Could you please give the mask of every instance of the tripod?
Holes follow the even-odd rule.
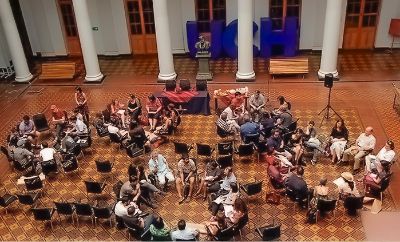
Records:
[[[324,112],[325,112],[323,118],[322,118],[320,126],[322,126],[323,122],[325,119],[328,120],[335,115],[336,115],[340,118],[341,118],[339,114],[334,110],[330,104],[331,96],[331,91],[332,87],[329,87],[328,102],[328,103],[325,107],[325,108],[321,110],[318,114],[319,115],[320,115]],[[334,114],[333,113],[331,117],[330,115],[330,110],[332,110]]]

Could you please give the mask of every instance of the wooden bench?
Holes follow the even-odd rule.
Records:
[[[269,72],[273,77],[274,79],[274,75],[283,74],[302,74],[304,79],[304,74],[307,74],[309,71],[308,62],[308,58],[306,57],[297,57],[295,58],[282,58],[270,59],[269,68]]]
[[[41,73],[39,77],[39,79],[45,80],[48,79],[72,79],[75,77],[76,71],[76,66],[75,62],[50,62],[48,63],[43,63],[41,66]]]

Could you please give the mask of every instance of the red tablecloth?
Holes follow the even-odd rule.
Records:
[[[186,103],[190,101],[194,96],[198,95],[198,92],[194,91],[183,91],[179,93],[167,91],[163,91],[163,96],[167,97],[170,102],[177,103]]]

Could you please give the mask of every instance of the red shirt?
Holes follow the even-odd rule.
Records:
[[[244,98],[241,96],[237,96],[239,97],[235,97],[231,100],[231,104],[236,108],[239,108],[244,102]]]
[[[64,112],[61,110],[59,108],[57,112],[54,112],[53,110],[52,115],[53,116],[55,120],[59,120],[63,118],[64,118]]]

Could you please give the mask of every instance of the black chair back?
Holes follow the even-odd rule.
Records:
[[[272,135],[272,131],[275,127],[273,126],[272,127],[268,127],[262,130],[262,134],[266,140],[268,138]]]
[[[75,144],[69,153],[70,153],[76,156],[80,155],[81,151],[82,153],[82,148],[80,144]]]
[[[17,197],[13,195],[9,194],[4,194],[4,195],[0,197],[0,206],[5,207],[5,208],[13,202],[17,200]]]
[[[218,143],[217,146],[218,154],[221,155],[226,155],[233,154],[233,142],[221,142],[223,143]]]
[[[389,185],[391,176],[390,174],[388,175],[382,179],[381,183],[380,192],[384,192],[387,188]]]
[[[109,137],[111,142],[113,143],[117,143],[120,144],[121,142],[121,137],[116,133],[109,133]]]
[[[197,149],[197,155],[206,156],[211,156],[213,151],[213,150],[210,145],[204,144],[196,143]]]
[[[265,153],[268,151],[267,141],[265,140],[260,142],[256,145],[257,152],[260,154]]]
[[[87,193],[101,194],[103,189],[103,187],[101,183],[92,181],[84,181],[86,187]]]
[[[254,148],[253,144],[249,143],[251,144],[240,144],[238,148],[238,153],[239,157],[245,156],[249,156],[253,154],[254,152]]]
[[[67,215],[72,215],[74,211],[74,205],[70,203],[58,202],[54,202],[56,209],[58,214]]]
[[[103,126],[102,123],[98,122],[94,124],[97,134],[100,137],[104,137],[109,135],[109,133],[106,127]]]
[[[84,136],[80,137],[80,142],[79,144],[82,149],[89,148],[91,147],[92,143],[92,139],[90,135],[86,136]]]
[[[11,162],[13,161],[12,157],[11,157],[9,152],[8,149],[3,146],[0,146],[0,149],[2,153],[6,156],[8,161]]]
[[[235,227],[235,230],[238,231],[242,229],[246,226],[249,221],[248,213],[245,213],[239,220]]]
[[[94,215],[97,218],[102,218],[106,219],[110,218],[112,214],[112,210],[111,209],[106,207],[102,208],[98,207],[92,207]]]
[[[275,240],[279,238],[281,233],[281,224],[273,224],[258,228],[257,227],[256,231],[262,238],[263,241],[268,241]]]
[[[44,114],[40,113],[39,114],[33,115],[32,119],[36,128],[36,129],[38,132],[42,132],[50,129],[48,122]]]
[[[256,133],[258,134],[251,134],[244,136],[244,143],[247,144],[252,143],[256,145],[257,146],[259,142],[260,136],[260,134]]]
[[[108,160],[103,161],[99,160],[97,160],[95,161],[96,165],[97,171],[101,173],[110,173],[112,170],[112,163]]]
[[[243,187],[247,188],[246,189],[246,192],[248,196],[250,196],[260,193],[262,190],[262,185],[263,181],[258,181],[260,182],[255,182],[243,185]]]
[[[337,200],[333,200],[327,199],[319,198],[317,204],[317,209],[322,213],[333,211],[335,209]]]
[[[187,154],[189,153],[191,149],[190,145],[186,144],[187,143],[173,142],[174,143],[175,153],[178,154]]]
[[[53,208],[32,208],[31,211],[33,212],[34,218],[35,220],[42,221],[46,221],[51,220],[51,219],[53,212]]]
[[[344,201],[344,207],[346,208],[349,215],[354,215],[357,213],[357,209],[361,209],[363,206],[363,204],[364,196],[357,197],[355,196],[347,196]]]
[[[218,155],[217,162],[221,169],[224,169],[229,166],[233,166],[233,158],[232,154],[227,155],[219,156]]]
[[[215,239],[221,241],[228,241],[232,239],[235,235],[235,227],[234,225],[222,230],[218,233],[218,234]]]
[[[54,161],[56,160],[51,160],[49,161],[45,161],[41,162],[42,170],[43,174],[47,176],[51,173],[57,173],[58,171],[58,167],[56,162]]]
[[[229,133],[225,132],[225,130],[224,130],[220,127],[218,125],[216,126],[217,128],[217,135],[221,137],[222,138],[224,138],[230,135]]]
[[[43,183],[39,176],[33,176],[35,177],[24,179],[24,180],[26,187],[27,191],[33,191],[44,188],[43,187]]]
[[[37,199],[37,194],[17,194],[18,199],[21,204],[28,205],[32,206],[35,202]]]
[[[80,203],[76,203],[74,204],[75,208],[75,211],[78,216],[91,216],[93,215],[93,211],[91,206],[88,204]]]
[[[74,171],[78,169],[78,161],[75,155],[69,154],[70,155],[66,155],[63,162],[62,161],[62,166],[65,173],[66,171],[66,173]]]
[[[22,172],[26,171],[29,168],[33,166],[32,162],[27,162],[23,164],[22,164],[19,162],[15,160],[12,160],[13,165],[16,170]]]

